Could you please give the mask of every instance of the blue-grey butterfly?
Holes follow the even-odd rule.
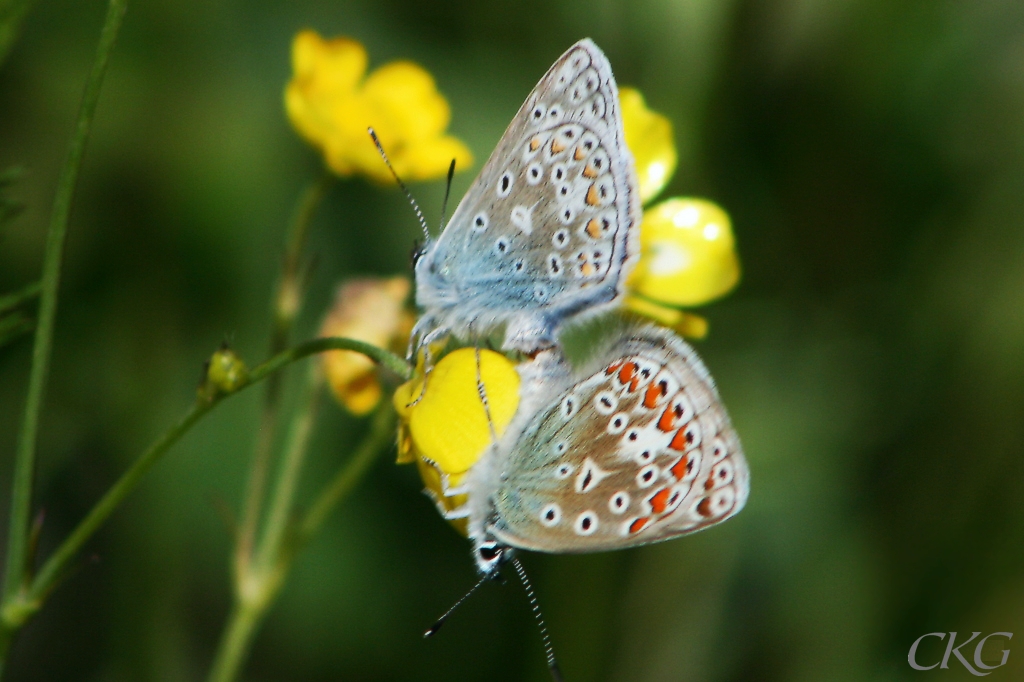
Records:
[[[445,515],[449,518],[467,517],[477,567],[483,575],[493,575],[516,548],[556,553],[574,553],[610,550],[661,541],[700,530],[733,516],[745,505],[749,490],[749,472],[739,441],[707,369],[691,347],[673,333],[652,324],[625,329],[578,371],[572,369],[558,348],[548,349],[520,366],[520,404],[508,428],[468,472],[457,490],[443,490],[445,495],[467,494],[467,503]]]
[[[425,244],[415,264],[416,302],[424,311],[412,337],[422,346],[451,333],[462,338],[505,330],[504,348],[529,353],[554,345],[557,329],[567,319],[604,311],[621,298],[625,277],[638,250],[635,226],[639,224],[641,209],[632,159],[625,143],[616,84],[606,57],[592,41],[582,39],[558,59],[526,99],[439,237]]]

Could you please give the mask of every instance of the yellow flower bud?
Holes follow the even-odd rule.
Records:
[[[213,354],[207,362],[205,368],[204,378],[198,390],[199,396],[204,399],[211,400],[219,396],[232,393],[245,385],[248,381],[248,370],[243,360],[225,344]]]
[[[291,124],[309,142],[323,152],[327,166],[338,175],[349,176],[359,173],[381,182],[392,183],[391,176],[367,132],[368,127],[373,127],[399,176],[406,180],[423,180],[444,176],[452,159],[456,160],[456,169],[466,169],[473,163],[468,147],[456,138],[445,134],[450,118],[449,104],[437,90],[432,75],[412,62],[396,62],[380,67],[364,79],[368,58],[362,44],[347,38],[322,39],[316,32],[306,30],[295,35],[292,58],[294,74],[285,91],[285,107]]]
[[[362,341],[384,348],[404,345],[411,330],[413,316],[403,308],[411,287],[409,280],[402,276],[389,279],[362,279],[349,282],[340,287],[336,295],[335,302],[321,326],[320,336],[338,336]],[[324,372],[333,394],[344,407],[355,415],[368,414],[380,401],[382,394],[373,361],[361,354],[350,351],[331,351],[322,354]]]
[[[633,298],[639,297],[651,302],[671,307],[693,306],[706,303],[727,293],[738,283],[740,271],[729,217],[721,208],[710,202],[698,199],[673,198],[660,203],[645,212],[640,231],[641,256],[627,283]]]

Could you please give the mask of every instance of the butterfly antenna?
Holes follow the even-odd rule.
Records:
[[[485,582],[489,579],[489,576],[483,576],[470,590],[451,607],[429,628],[424,632],[423,637],[428,638],[436,634],[446,621],[449,616],[464,602]]]
[[[518,558],[513,558],[512,563],[523,585],[539,628],[547,662],[548,667],[555,682],[563,682],[563,678],[556,661],[547,628],[532,586],[521,563]]]
[[[390,162],[382,145],[373,128],[369,127],[367,130],[387,167],[412,206],[422,228],[425,238],[429,240],[430,236],[428,225],[418,204],[410,192],[405,184],[400,178]]]
[[[453,158],[449,167],[447,175],[446,187],[441,210],[441,229],[443,230],[445,226],[446,212],[456,164],[456,160]]]

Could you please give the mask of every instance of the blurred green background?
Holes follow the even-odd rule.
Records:
[[[452,131],[471,144],[479,167],[536,80],[570,43],[589,35],[608,53],[620,84],[635,85],[675,123],[682,163],[667,193],[711,198],[732,214],[745,276],[735,294],[705,309],[712,333],[697,346],[713,372],[745,445],[753,474],[749,505],[737,518],[708,532],[648,548],[588,556],[526,556],[567,681],[973,680],[958,663],[925,673],[909,669],[906,650],[925,632],[1015,631],[1009,662],[989,679],[1022,679],[1024,669],[1024,547],[1024,5],[1017,0],[527,0],[517,3],[400,0],[132,2],[105,86],[73,210],[41,444],[37,500],[47,513],[43,552],[56,544],[148,442],[191,404],[203,360],[226,338],[251,364],[263,358],[269,333],[268,308],[287,219],[296,196],[320,171],[320,160],[291,130],[281,108],[292,34],[304,27],[365,42],[373,65],[408,57],[430,69],[453,108]],[[245,680],[547,680],[537,631],[518,585],[488,585],[430,642],[419,635],[476,579],[467,544],[438,517],[411,468],[395,467],[387,453],[300,559],[256,641]],[[204,677],[229,608],[230,533],[217,509],[239,504],[259,406],[257,390],[223,404],[169,455],[89,545],[88,558],[21,635],[9,663],[8,680],[190,681]],[[30,172],[10,193],[29,206],[0,236],[0,293],[37,278],[50,202],[104,14],[101,1],[39,0],[0,74],[0,168],[21,163]],[[355,180],[337,183],[316,217],[311,249],[317,262],[299,336],[312,334],[339,281],[352,275],[405,273],[418,224],[398,191]],[[27,339],[0,351],[0,511],[6,517],[14,445],[23,405],[31,343]],[[366,425],[325,404],[305,479],[306,496],[341,462]],[[439,215],[442,182],[413,186],[428,216]],[[943,647],[934,639],[920,650],[922,663],[938,661]],[[470,173],[455,178],[456,198],[471,182]]]

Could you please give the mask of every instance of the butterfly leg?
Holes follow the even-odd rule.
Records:
[[[449,507],[445,504],[446,500],[451,501],[455,496],[468,494],[468,485],[452,486],[449,475],[442,471],[435,461],[423,457],[423,462],[435,470],[438,474],[440,480],[441,494],[439,495],[433,490],[427,488],[423,491],[434,503],[442,517],[448,520],[466,518],[471,514],[468,502],[458,506]]]
[[[417,335],[416,328],[414,328],[410,341],[410,346],[416,342],[417,351],[409,351],[417,354],[421,348],[423,355],[424,379],[421,385],[420,391],[415,399],[408,403],[407,407],[410,408],[418,404],[422,399],[425,393],[427,382],[434,365],[433,358],[431,351],[431,346],[448,336],[450,333],[450,329],[443,327],[436,327],[416,341]],[[432,322],[432,318],[423,318],[416,324],[417,329],[424,320],[428,320]]]

